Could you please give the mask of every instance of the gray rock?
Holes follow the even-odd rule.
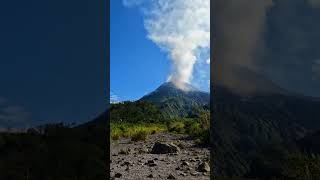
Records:
[[[145,164],[149,166],[150,167],[152,167],[157,166],[157,165],[154,160],[148,160]]]
[[[177,178],[172,174],[171,174],[166,178],[169,179],[174,179],[175,180]]]
[[[181,165],[184,166],[190,166],[190,164],[186,161],[184,161],[184,163],[183,161]]]
[[[116,173],[114,177],[117,178],[121,178],[122,176],[122,174],[120,173]]]
[[[127,166],[131,165],[131,163],[127,161],[126,161],[122,164],[120,165],[123,166]]]
[[[168,143],[156,142],[153,147],[151,151],[152,154],[161,154],[176,153],[180,152],[180,148],[172,143]]]
[[[196,172],[191,172],[190,174],[193,176],[197,176],[199,174]]]
[[[202,172],[209,172],[210,171],[210,167],[208,163],[207,162],[203,162],[202,164],[201,162],[197,169],[197,171]]]

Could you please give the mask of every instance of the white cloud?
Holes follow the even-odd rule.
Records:
[[[120,102],[120,98],[117,96],[119,95],[117,95],[112,91],[110,91],[110,103],[116,103]]]
[[[207,64],[210,64],[210,59],[209,57],[206,61]]]

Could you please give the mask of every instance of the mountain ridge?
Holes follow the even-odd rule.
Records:
[[[200,109],[208,109],[210,105],[210,94],[206,92],[199,90],[191,85],[186,83],[185,85],[189,90],[187,91],[180,89],[173,84],[175,83],[169,82],[165,82],[159,86],[156,90],[144,96],[137,101],[146,101],[154,104],[158,106],[165,116],[170,118],[185,117],[193,116],[197,114]]]

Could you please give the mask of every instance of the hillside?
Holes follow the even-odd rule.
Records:
[[[17,180],[28,179],[40,180],[49,179],[81,179],[85,180],[96,179],[105,179],[108,166],[106,162],[106,155],[105,148],[107,147],[108,139],[106,134],[107,130],[107,125],[106,112],[94,119],[94,120],[76,127],[70,127],[61,123],[57,124],[49,124],[42,126],[28,129],[27,132],[11,133],[4,132],[0,133],[0,147],[1,151],[0,158],[0,179],[13,179]]]
[[[210,94],[206,92],[203,92],[188,84],[185,85],[191,90],[185,91],[178,88],[171,82],[166,82],[160,86],[154,91],[147,95],[141,98],[139,101],[145,101],[150,102],[154,104],[158,107],[165,117],[172,118],[193,116],[198,113],[199,110],[204,109],[209,109],[210,101]]]
[[[297,145],[297,141],[313,131],[320,129],[320,103],[319,99],[290,94],[287,95],[279,93],[267,94],[257,94],[253,96],[242,96],[234,93],[225,88],[219,87],[215,89],[215,99],[213,119],[212,123],[213,132],[212,136],[215,167],[216,175],[223,176],[241,176],[250,175],[254,177],[273,175],[278,176],[280,173],[276,162],[282,155],[274,155],[267,161],[272,162],[270,167],[263,166],[262,170],[256,170],[256,159],[262,157],[264,163],[268,152],[273,152],[272,149],[281,149],[281,153],[287,154],[299,152]],[[271,165],[274,169],[270,170]],[[261,173],[266,171],[266,174]]]

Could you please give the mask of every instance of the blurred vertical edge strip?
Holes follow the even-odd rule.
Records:
[[[110,0],[106,0],[106,25],[106,46],[107,44],[106,51],[106,64],[107,72],[106,76],[107,76],[106,88],[107,108],[106,112],[107,116],[107,120],[106,118],[107,124],[107,130],[106,135],[107,135],[106,139],[107,145],[105,153],[106,152],[107,171],[106,169],[107,175],[107,179],[110,179],[110,136],[110,115],[109,111],[110,105]]]
[[[213,135],[214,119],[214,101],[213,76],[214,76],[213,71],[213,66],[215,58],[214,57],[214,48],[213,41],[214,43],[213,28],[214,30],[213,23],[213,12],[212,14],[213,6],[213,2],[211,1],[215,1],[217,0],[214,0],[210,1],[210,62],[210,106],[210,130],[210,170],[211,168],[210,175],[210,179],[215,179],[214,176],[215,172],[214,174],[215,167],[214,169],[214,162],[213,143],[214,138]]]

